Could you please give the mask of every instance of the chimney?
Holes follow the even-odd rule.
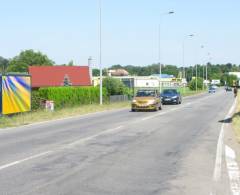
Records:
[[[93,60],[91,56],[88,58],[88,61],[89,73],[91,84],[92,85],[93,84],[93,80],[91,79],[93,79],[92,70],[92,62]]]

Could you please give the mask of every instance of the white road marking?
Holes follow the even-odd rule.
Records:
[[[61,148],[71,148],[76,146],[77,145],[86,143],[86,142],[94,139],[99,136],[110,134],[115,132],[124,127],[123,125],[107,130],[101,132],[97,134],[84,138],[78,140],[66,145],[67,146]],[[7,168],[20,164],[24,162],[38,158],[52,153],[56,151],[48,151],[35,155],[31,156],[27,158],[12,162],[12,163],[7,164],[0,166],[0,171]],[[180,106],[177,108],[172,109],[168,111],[159,113],[158,114],[140,119],[142,121],[150,119],[160,115],[163,115],[170,112],[183,108],[186,106],[193,104],[195,102],[189,102],[182,106]],[[77,118],[83,118],[89,116],[87,115],[92,115],[100,113],[102,112],[100,112],[97,113],[89,114],[81,116],[76,116],[63,119],[59,119],[52,121],[43,122],[37,123],[40,124],[44,124],[52,122],[68,120],[68,119]],[[201,100],[203,100],[209,98],[208,95],[207,97],[201,98]],[[26,126],[32,126],[37,125],[37,124],[33,124],[29,125]],[[130,124],[134,124],[136,122],[133,122]],[[16,128],[15,127],[11,129],[18,129]],[[107,112],[105,111],[101,111],[103,112]],[[25,126],[24,126],[22,127],[27,127]],[[2,132],[2,129],[0,129],[1,130]],[[8,130],[6,129],[5,129],[4,130]],[[123,108],[122,110],[124,110]]]
[[[106,130],[92,136],[91,136],[84,138],[78,140],[66,145],[66,146],[60,148],[72,148],[76,146],[77,145],[83,144],[98,137],[99,136],[105,135],[113,133],[117,131],[123,127],[125,126],[118,126],[118,127]],[[31,156],[24,159],[18,160],[4,165],[0,166],[0,171],[7,168],[23,163],[27,161],[28,161],[44,156],[54,152],[56,151],[47,151],[36,155]]]
[[[217,145],[216,157],[214,171],[213,176],[213,180],[215,184],[216,185],[219,181],[221,177],[222,165],[223,152],[224,136],[224,132],[225,124],[223,123],[221,127],[221,129]],[[235,100],[232,106],[229,111],[224,120],[230,118],[233,113],[236,106],[236,100]],[[209,193],[212,195],[216,195],[216,191],[216,189],[214,189],[215,192]]]
[[[140,120],[144,121],[154,118],[158,116],[160,116],[171,112],[174,111],[181,109],[194,103],[189,103],[191,102],[187,103],[181,106],[179,106],[176,108],[174,108],[164,112],[162,111],[156,114],[146,117],[145,117]]]
[[[0,166],[0,170],[1,170],[14,166],[18,164],[20,164],[24,162],[38,158],[49,154],[53,152],[52,151],[49,151],[45,152],[35,155],[28,157],[24,159],[23,159],[10,163]]]
[[[216,158],[214,171],[213,178],[214,182],[218,182],[221,176],[222,161],[223,149],[224,132],[224,125],[222,125],[218,141],[217,146]]]
[[[234,151],[229,146],[225,146],[225,155],[227,167],[229,177],[230,181],[231,190],[233,194],[234,195],[240,195],[240,172],[238,164],[236,161],[236,155]]]

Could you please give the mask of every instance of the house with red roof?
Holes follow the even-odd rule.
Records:
[[[32,88],[49,87],[57,87],[69,85],[74,86],[91,86],[91,80],[89,68],[88,66],[29,66],[29,74],[31,75],[32,79]]]

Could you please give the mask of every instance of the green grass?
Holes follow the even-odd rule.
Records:
[[[237,138],[240,143],[240,95],[238,95],[236,112],[233,117],[232,121],[233,123],[233,127]]]
[[[72,107],[64,108],[56,110],[53,112],[42,110],[34,111],[26,113],[22,113],[11,116],[4,116],[0,117],[0,128],[13,127],[15,127],[34,123],[53,120],[58,119],[74,116],[82,115],[97,112],[116,109],[125,108],[129,108],[131,103],[127,102],[121,102],[119,103],[105,104],[101,106],[99,105],[85,105],[78,107]]]
[[[13,127],[15,127],[34,123],[53,120],[58,119],[74,116],[82,115],[96,112],[110,110],[122,108],[130,108],[130,103],[128,102],[121,102],[119,103],[105,104],[101,106],[96,104],[97,105],[85,105],[58,109],[53,112],[42,110],[34,111],[26,113],[22,113],[11,116],[6,116],[0,117],[0,128]],[[179,88],[180,93],[181,92],[182,96],[188,96],[198,94],[204,92],[202,91],[192,91],[188,88]]]
[[[179,88],[178,87],[178,91],[182,94],[183,97],[195,95],[205,92],[206,92],[206,90],[202,90],[194,91],[196,90],[193,91],[191,90],[187,87],[183,88],[183,87]]]

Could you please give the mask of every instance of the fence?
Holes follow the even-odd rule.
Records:
[[[119,102],[129,101],[130,100],[128,96],[126,95],[112,95],[114,96],[110,96],[110,103]]]

